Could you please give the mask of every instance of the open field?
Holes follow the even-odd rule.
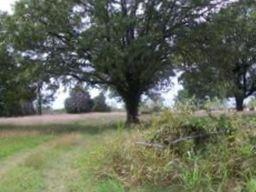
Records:
[[[124,120],[124,114],[114,113],[109,114],[72,115],[61,115],[37,117],[32,117],[0,119],[0,192],[28,192],[41,191],[54,192],[77,191],[95,191],[90,188],[91,183],[81,177],[85,174],[78,168],[79,160],[85,158],[87,152],[102,144],[113,135],[116,134],[117,122]]]
[[[256,120],[255,116],[235,116],[230,119],[208,119],[204,117],[195,117],[190,120],[185,115],[180,118],[198,126],[205,126],[211,130],[214,126],[229,127],[233,123],[245,131],[236,133],[226,140],[222,135],[219,143],[207,144],[207,150],[202,153],[193,153],[191,141],[186,145],[178,146],[179,154],[171,150],[161,152],[134,145],[137,141],[146,140],[156,130],[170,126],[180,125],[178,116],[173,119],[172,115],[168,113],[147,128],[143,127],[133,128],[125,128],[124,124],[125,114],[121,113],[110,113],[106,114],[78,115],[62,115],[34,117],[0,119],[0,192],[127,192],[150,192],[189,191],[193,192],[202,191],[236,192],[241,191],[256,192],[256,181],[254,177],[256,173],[255,160],[255,144],[256,133],[254,128]],[[182,154],[186,149],[189,153]]]
[[[124,120],[126,114],[123,112],[113,112],[109,113],[102,113],[72,114],[56,114],[37,116],[18,117],[12,118],[1,118],[0,116],[0,125],[2,124],[15,125],[34,125],[55,124],[63,124],[78,121],[88,122],[95,121],[97,122],[98,119],[100,119],[102,123],[108,123],[112,121],[113,120],[119,119],[120,120]]]

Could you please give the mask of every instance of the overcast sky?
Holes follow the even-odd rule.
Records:
[[[12,6],[16,0],[0,0],[0,10],[5,11],[11,12],[10,11],[12,10]]]
[[[169,106],[173,103],[173,100],[177,94],[178,90],[179,90],[183,87],[182,86],[178,84],[177,78],[173,78],[173,85],[172,89],[168,92],[163,94],[163,96],[165,100],[165,104]],[[60,109],[64,107],[64,102],[65,100],[68,96],[68,91],[65,91],[63,87],[58,90],[56,97],[57,97],[52,107],[55,109]],[[0,10],[5,11],[12,12],[12,10],[13,4],[18,0],[0,0]],[[92,97],[95,97],[99,92],[99,90],[93,90],[90,92]],[[116,102],[112,100],[108,100],[108,104],[109,103],[115,104]]]

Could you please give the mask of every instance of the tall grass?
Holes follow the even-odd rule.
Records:
[[[137,127],[131,132],[120,131],[113,140],[104,145],[92,151],[82,163],[86,169],[83,170],[95,175],[96,181],[101,183],[108,182],[102,185],[103,188],[112,180],[115,184],[119,191],[125,190],[134,191],[138,189],[149,191],[192,191],[196,192],[201,191],[256,191],[255,179],[256,173],[256,133],[252,128],[255,117],[242,117],[237,115],[231,116],[216,116],[196,117],[188,113],[178,113],[166,112],[159,117],[156,117],[150,125]],[[174,140],[192,133],[194,129],[199,130],[205,133],[219,132],[220,133],[204,140],[199,141],[189,140],[181,142],[175,146],[171,145],[165,144],[166,139],[170,140]],[[150,147],[141,146],[136,144],[137,141],[141,141],[157,143],[165,145],[165,149],[161,150]]]
[[[40,144],[45,142],[54,137],[50,135],[43,135],[41,136],[26,136],[20,137],[22,136],[16,136],[10,137],[0,138],[0,160],[1,160],[9,156],[18,152],[19,152],[36,147],[37,146]]]

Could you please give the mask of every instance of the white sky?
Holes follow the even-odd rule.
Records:
[[[0,0],[0,10],[5,11],[11,12],[12,10],[12,6],[16,0]]]
[[[176,76],[174,79],[173,77],[173,85],[172,89],[168,92],[167,93],[163,93],[163,98],[165,99],[165,103],[168,107],[169,106],[173,104],[173,100],[177,94],[178,90],[182,89],[182,86],[178,84],[178,81]],[[67,98],[69,94],[67,90],[66,92],[62,86],[58,91],[56,95],[56,99],[52,106],[55,109],[59,109],[64,108],[64,102],[66,98]],[[0,9],[1,11],[5,11],[12,12],[12,7],[17,0],[0,0]],[[90,92],[92,97],[94,97],[98,95],[99,94],[99,90],[93,90]],[[118,104],[112,99],[108,99],[108,103],[114,104]]]

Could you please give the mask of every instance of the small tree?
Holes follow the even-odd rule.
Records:
[[[100,93],[99,96],[95,97],[94,102],[93,111],[98,112],[109,112],[111,111],[110,107],[106,104],[106,99],[104,95],[104,93]]]
[[[91,112],[93,105],[93,101],[90,96],[88,92],[84,90],[80,87],[76,87],[71,91],[70,96],[70,97],[65,100],[65,108],[67,113],[84,113]]]

